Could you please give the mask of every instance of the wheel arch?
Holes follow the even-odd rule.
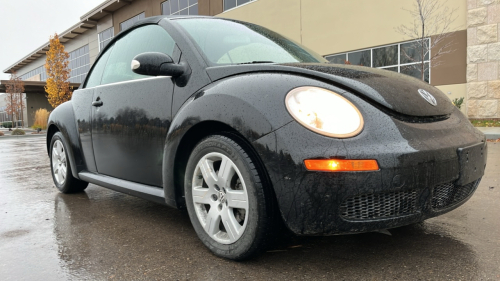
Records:
[[[262,160],[257,151],[250,141],[235,129],[228,125],[218,121],[205,121],[197,124],[190,129],[183,137],[178,148],[175,156],[174,175],[173,183],[174,187],[176,206],[178,208],[185,208],[184,189],[184,182],[186,166],[192,151],[199,142],[210,135],[221,135],[229,137],[242,146],[252,159],[262,179],[262,184],[266,186],[268,194],[273,197],[272,204],[276,204],[276,198],[268,172]]]
[[[164,151],[163,164],[163,180],[165,199],[167,205],[177,208],[185,208],[184,191],[184,178],[187,162],[195,146],[204,138],[210,135],[218,134],[230,137],[248,149],[253,158],[257,161],[256,166],[260,166],[261,172],[268,178],[266,169],[256,150],[253,146],[252,141],[258,139],[261,135],[252,130],[243,130],[238,126],[241,121],[233,118],[222,120],[207,119],[203,120],[197,119],[197,123],[192,121],[194,120],[189,118],[183,119],[185,124],[183,126],[175,125],[175,119],[168,134]],[[265,119],[259,121],[268,123]],[[232,120],[238,124],[230,123]],[[272,130],[269,125],[268,130]]]
[[[79,180],[78,172],[84,170],[84,162],[79,139],[79,135],[75,119],[73,108],[71,100],[60,105],[51,112],[48,122],[47,137],[46,141],[48,154],[50,151],[50,145],[52,138],[55,133],[60,132],[64,137],[66,144],[66,148],[73,177]]]
[[[286,110],[284,102],[286,94],[297,85],[301,85],[306,82],[291,76],[280,74],[254,74],[252,75],[240,75],[219,80],[194,93],[191,97],[187,99],[175,114],[166,137],[163,161],[163,184],[166,204],[173,207],[182,208],[184,200],[182,191],[183,173],[187,159],[194,145],[207,135],[222,132],[231,132],[243,140],[251,148],[263,167],[261,160],[254,146],[253,142],[290,122],[292,118]],[[179,170],[178,165],[183,167]]]
[[[233,134],[238,136],[243,139],[245,138],[235,130],[235,129],[228,125],[218,121],[205,121],[197,124],[188,130],[181,140],[175,156],[174,175],[174,184],[175,198],[178,208],[185,208],[185,203],[183,195],[184,193],[184,176],[188,160],[195,146],[203,139],[208,136],[218,134]]]
[[[54,124],[52,124],[47,128],[46,143],[47,152],[49,155],[50,158],[50,145],[52,138],[54,134],[60,131],[58,127]]]

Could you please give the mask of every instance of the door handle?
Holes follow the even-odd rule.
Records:
[[[103,105],[103,102],[101,100],[97,100],[97,101],[92,102],[92,106],[99,107]]]

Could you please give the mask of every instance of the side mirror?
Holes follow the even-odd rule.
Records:
[[[131,68],[133,72],[138,74],[152,76],[165,76],[178,77],[183,75],[188,71],[188,67],[183,64],[175,64],[170,56],[166,54],[157,52],[148,52],[140,54],[133,58],[131,64]]]

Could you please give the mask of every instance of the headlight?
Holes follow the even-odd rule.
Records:
[[[363,128],[363,117],[357,108],[349,101],[337,93],[325,89],[314,87],[300,87],[294,89],[287,94],[285,102],[288,111],[298,122],[307,128],[315,132],[326,136],[340,138],[346,138],[354,136],[360,133]]]

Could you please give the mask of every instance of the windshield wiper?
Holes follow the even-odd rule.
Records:
[[[267,63],[276,63],[272,61],[253,61],[249,62],[239,63],[238,65],[248,64],[252,64]]]

